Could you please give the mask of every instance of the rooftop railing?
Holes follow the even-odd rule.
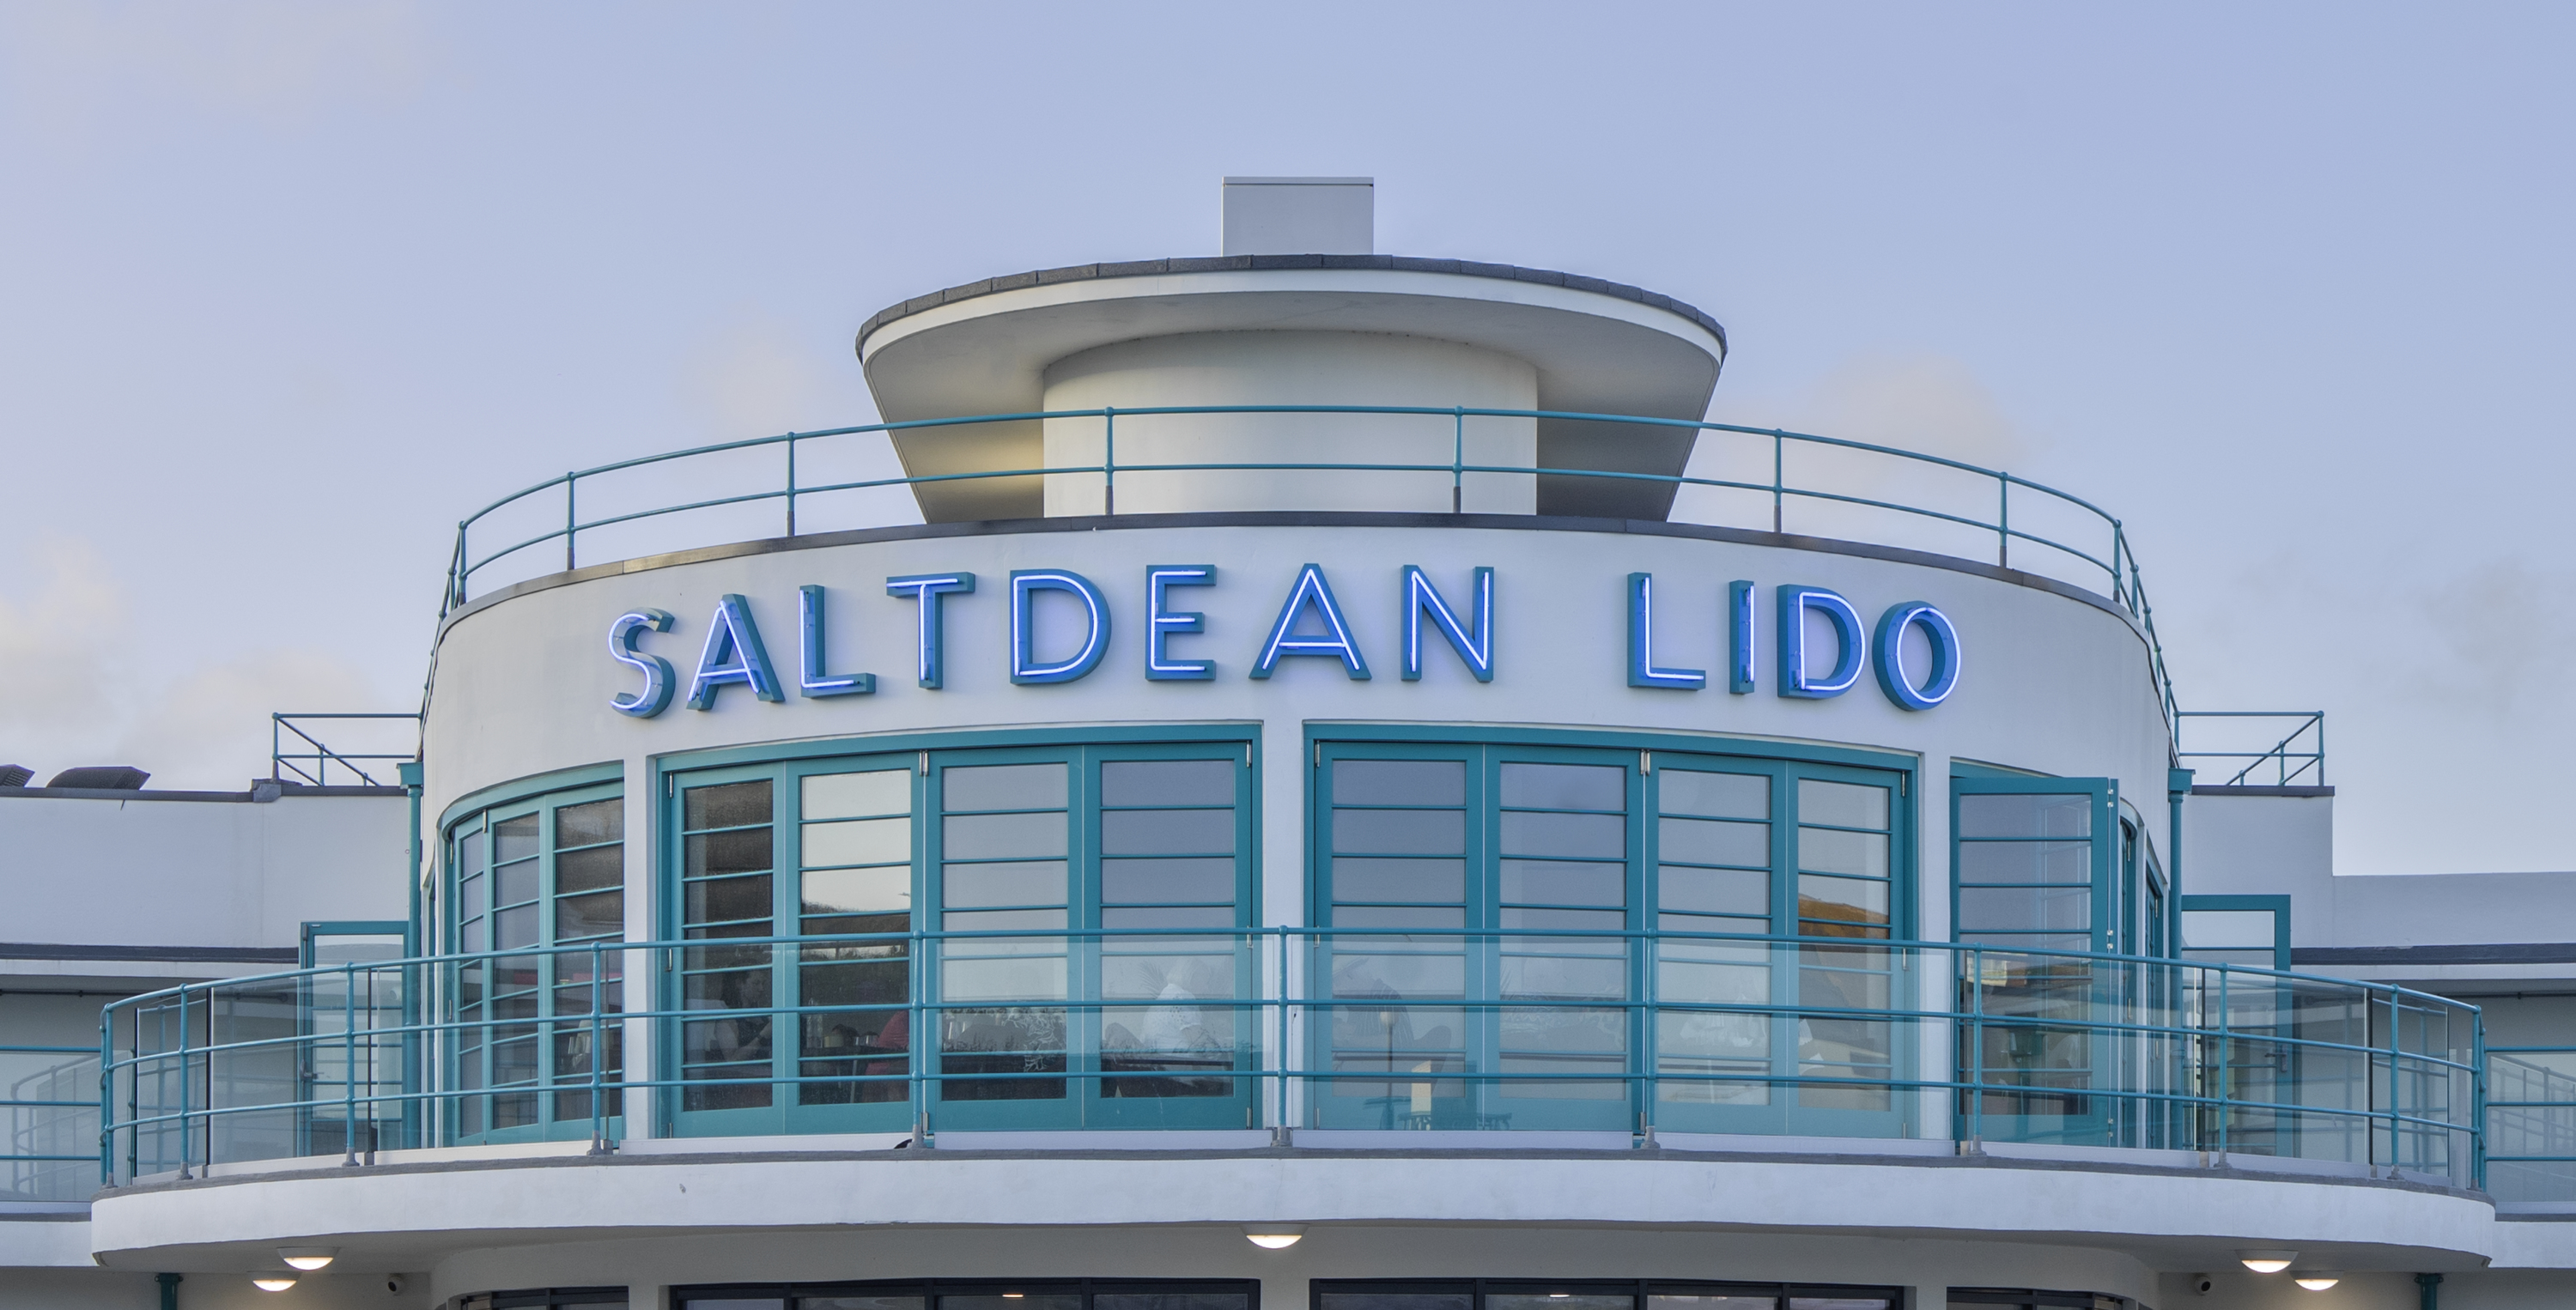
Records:
[[[2099,594],[2132,617],[2148,643],[2154,688],[2170,721],[2176,703],[2138,567],[2120,520],[2084,499],[1997,469],[1867,442],[1714,422],[1539,410],[1313,405],[1240,405],[1063,410],[851,426],[720,443],[572,471],[504,497],[460,521],[443,592],[441,618],[495,587],[489,577],[551,572],[557,547],[562,568],[726,542],[921,522],[913,490],[965,485],[1044,487],[1053,512],[1119,514],[1122,492],[1132,514],[1139,491],[1176,486],[1173,479],[1244,473],[1339,475],[1338,487],[1370,486],[1417,512],[1467,513],[1486,502],[1511,502],[1508,489],[1546,484],[1647,489],[1672,499],[1667,521],[1851,540],[1927,551],[2056,577]],[[1447,448],[1447,459],[1402,461],[1121,461],[1118,443],[1169,451],[1173,420],[1255,414],[1323,425],[1384,416],[1425,426],[1403,449]],[[1537,422],[1606,425],[1693,433],[1692,472],[1674,475],[1491,461],[1491,426]],[[893,466],[891,433],[1033,424],[1080,425],[1079,444],[1099,457],[1014,468],[897,476],[867,475]],[[1289,508],[1343,508],[1340,496],[1327,501]]]
[[[2176,711],[2177,757],[2182,767],[2196,767],[2208,773],[2207,785],[2325,786],[2324,711]]]
[[[111,1184],[266,1159],[367,1163],[383,1150],[565,1139],[604,1153],[629,1137],[879,1133],[924,1147],[981,1133],[1102,1131],[1203,1130],[1163,1141],[1206,1147],[1209,1132],[1304,1145],[1755,1149],[1755,1137],[1907,1139],[2312,1161],[2470,1187],[2481,1177],[2480,1019],[2476,1008],[2403,988],[2177,960],[1840,937],[1746,937],[1664,932],[1454,933],[1392,929],[1205,929],[905,933],[588,945],[366,963],[173,988],[110,1006],[98,1166]]]
[[[420,714],[392,712],[272,713],[272,780],[312,786],[331,786],[336,772],[343,785],[388,786],[395,776],[392,766],[420,758]],[[334,749],[306,726],[324,723],[362,723],[372,750]],[[382,730],[403,722],[411,725],[403,740],[388,739]]]

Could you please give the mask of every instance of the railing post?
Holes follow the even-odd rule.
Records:
[[[590,1105],[593,1133],[590,1154],[601,1155],[610,1153],[605,1133],[604,1092],[604,1032],[603,1017],[604,995],[604,959],[601,946],[595,942],[591,947],[590,1072]]]
[[[1999,508],[1998,513],[1998,568],[2009,568],[2009,495],[2010,479],[2008,474],[1998,473]]]
[[[576,494],[577,474],[570,472],[565,475],[566,498],[565,566],[568,573],[576,568],[575,546],[577,533]]]
[[[1784,515],[1783,511],[1784,491],[1784,457],[1785,433],[1775,428],[1772,434],[1774,438],[1773,523],[1772,531],[1776,534],[1784,532]]]
[[[1115,432],[1114,427],[1115,407],[1104,407],[1104,460],[1103,464],[1104,484],[1104,516],[1115,516]]]
[[[355,1089],[357,1068],[355,1038],[355,962],[343,965],[344,1005],[344,1116],[343,1125],[344,1147],[343,1167],[355,1167],[358,1163],[355,1148],[356,1126],[356,1096]]]
[[[796,450],[797,434],[792,431],[787,434],[786,445],[786,514],[786,536],[792,538],[797,535],[796,518]]]
[[[1463,406],[1454,409],[1452,514],[1463,513]]]
[[[1275,1001],[1277,1008],[1277,1093],[1274,1107],[1275,1127],[1283,1141],[1291,1126],[1289,1097],[1290,1031],[1289,1008],[1291,929],[1282,927],[1275,931],[1278,950],[1277,986]]]
[[[1969,1017],[1970,1081],[1970,1141],[1982,1150],[1983,1077],[1983,1011],[1984,989],[1983,946],[1978,945],[1971,948],[1969,987],[1971,1000]]]
[[[112,1039],[114,1008],[112,1004],[102,1008],[100,1023],[100,1055],[101,1063],[99,1097],[100,1124],[99,1129],[100,1183],[102,1187],[113,1185],[113,1048]]]
[[[915,1149],[929,1148],[929,1090],[925,1074],[925,1056],[937,1047],[937,1039],[931,1026],[937,1014],[924,1005],[924,985],[933,974],[933,965],[926,958],[931,941],[916,915],[910,933],[909,1036],[906,1066],[912,1113],[912,1144]],[[927,776],[926,752],[922,769]]]
[[[1639,980],[1639,1026],[1641,1047],[1637,1088],[1641,1132],[1639,1147],[1655,1146],[1655,1109],[1659,1101],[1660,1081],[1659,1045],[1657,1040],[1658,1018],[1657,963],[1660,953],[1660,934],[1649,932],[1625,939],[1629,949],[1639,952],[1639,962],[1631,967]]]
[[[2218,965],[2219,993],[2217,1023],[2219,1037],[2216,1081],[2218,1154],[2223,1158],[2228,1148],[2231,1126],[2229,1075],[2232,1061],[2230,1026],[2229,969]]]
[[[191,1080],[188,1057],[190,1035],[189,1028],[188,990],[184,984],[180,990],[178,1062],[179,1066],[179,1141],[180,1177],[183,1181],[192,1177],[193,1151],[190,1132]]]

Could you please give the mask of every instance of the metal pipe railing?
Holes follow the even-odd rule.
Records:
[[[535,547],[561,539],[566,571],[577,567],[579,534],[634,522],[777,499],[785,502],[787,536],[798,535],[800,505],[837,493],[1012,479],[1099,478],[1102,513],[1116,516],[1118,475],[1248,472],[1326,472],[1365,475],[1447,474],[1450,512],[1464,513],[1465,478],[1471,475],[1621,482],[1768,496],[1771,532],[1788,533],[1790,502],[1884,512],[1943,527],[1993,535],[1996,567],[2012,568],[2014,542],[2026,543],[2098,580],[2096,589],[2136,623],[2149,645],[2151,675],[2172,732],[2176,701],[2137,565],[2120,521],[2085,499],[1997,469],[1898,448],[1792,431],[1712,422],[1583,412],[1455,407],[1313,405],[1233,405],[1059,410],[857,425],[733,441],[630,459],[568,472],[494,501],[459,521],[440,610],[442,619],[467,603],[478,572]],[[1119,420],[1246,414],[1416,416],[1447,421],[1451,459],[1443,462],[1229,461],[1201,462],[1121,461],[1118,456]],[[1769,481],[1532,465],[1469,463],[1465,449],[1466,425],[1471,418],[1598,423],[1753,438],[1770,446]],[[810,483],[798,480],[799,448],[815,441],[987,424],[1099,420],[1103,442],[1100,462]],[[578,511],[582,481],[681,461],[702,460],[772,446],[784,448],[784,477],[774,486],[727,495],[705,496],[583,519]],[[1993,482],[1993,517],[1865,492],[1867,479],[1835,489],[1826,478],[1792,481],[1787,474],[1791,446],[1804,450],[1849,452]],[[517,505],[559,490],[563,501],[558,523],[477,555],[470,543],[478,526]],[[2053,502],[2102,534],[2098,545],[2014,527],[2016,490]],[[1847,521],[1830,530],[1859,530]]]
[[[828,1131],[938,1132],[1010,1124],[1078,1128],[1123,1106],[1167,1123],[1273,1129],[1576,1128],[1667,1140],[1694,1132],[1933,1137],[2287,1155],[2397,1168],[2475,1186],[2486,1124],[2474,1007],[2404,988],[2170,959],[1852,938],[1629,932],[1470,933],[1351,929],[1241,928],[865,934],[584,944],[336,966],[176,988],[115,1003],[103,1014],[97,1160],[107,1181],[328,1151],[355,1165],[384,1147],[585,1135],[598,1153],[629,1136],[694,1133],[691,1104],[729,1099],[837,1118]],[[744,969],[793,972],[827,948],[867,948],[901,964],[909,995],[892,1001],[725,1007],[688,999],[684,979]],[[1468,984],[1435,993],[1394,988],[1398,962],[1457,962]],[[663,1026],[660,1065],[636,1068],[610,1032],[632,1021]],[[1033,965],[1064,980],[1051,988],[995,982]],[[813,1046],[807,1029],[837,1021],[856,1043]],[[1104,982],[1161,968],[1160,991]],[[587,995],[587,1011],[548,1013],[544,998]],[[1947,1106],[1948,1123],[1915,1123],[1914,1102]],[[1924,1033],[1956,1044],[1927,1067]],[[1887,989],[1866,1004],[1842,987]]]

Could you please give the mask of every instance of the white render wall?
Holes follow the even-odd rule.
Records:
[[[134,947],[294,947],[304,921],[404,919],[408,913],[408,799],[401,796],[298,796],[291,792],[273,802],[15,797],[0,800],[0,887],[7,890],[8,910],[0,936],[9,942]],[[148,961],[0,961],[0,973],[211,977],[246,971],[239,965],[198,962],[162,966]]]
[[[1528,410],[1538,408],[1537,370],[1524,360],[1474,346],[1398,334],[1312,331],[1241,331],[1152,337],[1097,347],[1055,362],[1046,369],[1045,410],[1274,404],[1452,407]],[[1286,462],[1449,465],[1459,456],[1461,420],[1445,415],[1258,413],[1123,416],[1116,427],[1118,464]],[[1452,474],[1246,470],[1121,474],[1118,513],[1275,509],[1451,512]],[[1538,464],[1536,419],[1480,417],[1464,422],[1464,463],[1527,468]],[[1530,514],[1536,511],[1536,478],[1528,475],[1478,474],[1458,479],[1466,512]],[[1046,466],[1076,467],[1103,463],[1105,424],[1099,417],[1045,420]],[[1050,476],[1045,508],[1049,516],[1101,514],[1105,508],[1101,475]]]
[[[1918,760],[1919,937],[1949,937],[1947,772],[1954,756],[2063,775],[2115,777],[2127,795],[2162,801],[2168,750],[2142,640],[2124,618],[2081,600],[1975,573],[1856,555],[1640,533],[1474,528],[1212,525],[924,537],[743,555],[604,575],[510,597],[459,617],[444,633],[426,728],[426,820],[475,790],[584,765],[619,763],[629,799],[645,796],[655,758],[719,747],[876,735],[985,728],[1228,723],[1260,728],[1262,924],[1303,925],[1307,724],[1491,724],[1642,731],[1867,748]],[[1947,611],[1961,636],[1964,674],[1947,704],[1919,713],[1895,707],[1870,677],[1838,699],[1793,701],[1774,693],[1771,587],[1785,582],[1834,588],[1871,620],[1898,601],[1927,600]],[[1007,578],[1013,568],[1077,570],[1106,592],[1114,635],[1100,667],[1075,683],[1020,686],[1007,681]],[[1473,567],[1495,568],[1495,679],[1483,685],[1431,634],[1421,681],[1400,680],[1401,567],[1421,565],[1455,606],[1465,605]],[[1289,657],[1267,682],[1245,676],[1304,562],[1323,565],[1374,677],[1356,682],[1331,658]],[[680,703],[720,595],[743,594],[791,691],[783,703],[761,703],[737,685],[702,712]],[[1219,661],[1213,682],[1150,682],[1142,675],[1143,575],[1148,565],[1214,563],[1218,586],[1175,589],[1170,606],[1206,614],[1206,633],[1174,640],[1171,655]],[[649,721],[615,713],[607,702],[638,681],[606,652],[609,623],[637,606],[677,615],[675,630],[645,640],[684,680],[671,708]],[[979,575],[978,593],[948,598],[945,690],[914,686],[915,605],[885,595],[886,577],[963,570]],[[827,587],[832,673],[875,672],[877,693],[812,701],[795,697],[798,586]],[[1695,692],[1627,687],[1627,575],[1656,574],[1656,663],[1710,670],[1711,687]],[[1723,606],[1730,579],[1759,583],[1756,693],[1726,691]],[[650,941],[657,925],[655,834],[642,805],[629,805],[628,936]],[[1041,606],[1041,658],[1064,645]],[[630,1008],[647,1009],[642,971],[630,973]],[[627,1037],[640,1057],[654,1037],[640,1022]],[[1924,1058],[1939,1057],[1940,1033],[1926,1027]],[[1947,1122],[1927,1103],[1918,1123]]]

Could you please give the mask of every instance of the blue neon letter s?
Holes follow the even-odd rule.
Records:
[[[627,612],[613,621],[609,634],[609,650],[614,659],[641,672],[645,684],[639,693],[618,693],[612,697],[611,706],[622,714],[640,718],[655,717],[667,708],[674,692],[674,669],[666,659],[641,652],[636,645],[645,632],[670,632],[675,620],[669,612],[646,608]]]

